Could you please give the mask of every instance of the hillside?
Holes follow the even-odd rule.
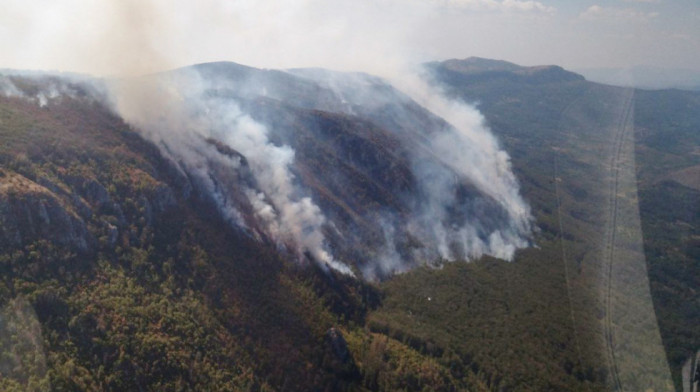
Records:
[[[672,389],[667,358],[677,386],[681,367],[699,346],[697,280],[698,190],[694,174],[698,165],[697,94],[674,91],[641,91],[597,85],[557,66],[527,67],[482,58],[428,64],[434,79],[453,97],[476,103],[511,158],[514,177],[478,162],[482,145],[468,142],[452,125],[378,77],[312,69],[260,70],[231,63],[201,64],[158,76],[180,90],[175,100],[163,95],[153,107],[149,79],[139,80],[124,119],[115,113],[115,99],[102,81],[44,76],[0,76],[0,263],[3,269],[0,380],[3,390],[545,390]]]
[[[627,181],[631,198],[628,203],[630,211],[623,224],[632,224],[636,239],[626,246],[644,250],[644,257],[637,256],[639,269],[648,269],[649,283],[638,281],[639,286],[650,284],[653,303],[665,350],[676,385],[680,390],[680,370],[684,362],[697,351],[699,335],[696,330],[700,300],[695,289],[698,285],[697,268],[698,189],[694,182],[694,173],[699,160],[696,149],[700,142],[697,93],[677,90],[648,91],[617,88],[574,79],[564,83],[543,82],[533,86],[526,82],[506,81],[483,66],[481,71],[464,72],[446,64],[431,63],[435,75],[454,96],[469,102],[476,102],[511,154],[526,196],[531,203],[542,231],[572,238],[564,257],[579,260],[570,266],[570,271],[576,271],[573,280],[585,279],[587,264],[594,274],[602,273],[590,250],[584,249],[607,243],[603,235],[595,234],[599,227],[610,227],[605,204],[611,195],[605,187],[609,177],[608,163],[613,157],[610,148],[619,140],[620,129],[629,129],[622,139],[622,162],[629,166],[626,175],[617,168],[621,180]],[[560,211],[551,209],[558,201]],[[558,214],[569,216],[559,221]],[[625,117],[615,113],[621,110]]]
[[[201,178],[169,159],[105,107],[85,83],[59,82],[65,92],[40,102],[45,86],[56,80],[12,77],[11,84],[23,93],[0,98],[2,149],[1,201],[3,285],[3,349],[2,384],[4,390],[272,390],[414,389],[430,384],[439,389],[484,389],[481,383],[468,369],[456,376],[443,363],[404,342],[363,329],[367,310],[380,304],[381,295],[376,287],[313,264],[304,266],[268,238],[251,236],[249,232],[231,225]],[[332,113],[300,111],[293,114],[349,131],[370,126]],[[246,181],[244,174],[233,178],[214,154],[209,167],[221,185],[228,181],[230,193]],[[205,139],[202,145],[226,157],[246,163],[242,156],[217,140]]]

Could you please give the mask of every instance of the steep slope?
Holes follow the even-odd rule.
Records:
[[[320,267],[300,268],[291,255],[268,238],[251,236],[224,216],[204,176],[184,170],[179,162],[143,138],[106,107],[98,93],[44,94],[50,84],[45,78],[11,77],[12,94],[0,95],[0,196],[2,299],[0,382],[3,390],[366,390],[420,389],[427,384],[438,390],[479,390],[484,388],[469,370],[454,374],[444,363],[401,341],[363,329],[366,312],[381,302],[377,288]],[[251,181],[246,170],[228,171],[227,160],[235,160],[243,169],[253,164],[241,154],[216,139],[194,139],[214,157],[205,162],[218,189],[227,188],[231,192]],[[372,159],[378,159],[385,149],[380,135],[365,134],[377,127],[342,115],[295,109],[294,114],[321,128],[347,132],[347,136],[378,150]],[[87,91],[95,88],[90,81],[65,81],[50,79],[66,91]],[[329,159],[335,154],[315,155],[311,159]],[[372,173],[359,174],[362,182]],[[379,194],[373,193],[365,200],[374,200]]]
[[[507,154],[496,147],[486,148],[492,137],[480,124],[462,124],[466,129],[447,123],[380,79],[368,75],[308,69],[291,71],[257,70],[231,63],[210,63],[177,70],[142,83],[154,85],[152,91],[177,91],[166,106],[146,109],[117,105],[128,120],[145,130],[145,136],[161,146],[186,172],[197,174],[203,170],[216,176],[205,175],[200,181],[218,200],[222,214],[231,216],[233,224],[252,235],[277,242],[302,262],[312,261],[346,273],[359,272],[366,278],[376,279],[423,264],[478,257],[487,254],[508,259],[517,248],[526,247],[530,229],[530,211],[519,195],[517,181],[510,170]],[[213,153],[203,140],[214,139],[245,156],[249,181],[238,187],[216,187],[221,175],[234,175],[201,167],[201,161],[227,166],[230,173],[236,173],[242,165],[234,160]],[[147,95],[139,90],[120,100],[137,101]],[[162,113],[160,119],[151,114]]]

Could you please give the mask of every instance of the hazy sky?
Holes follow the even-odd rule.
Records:
[[[364,70],[382,74],[399,65],[430,60],[476,56],[508,60],[525,65],[558,64],[568,68],[619,67],[642,65],[700,70],[700,1],[696,0],[391,0],[197,0],[0,0],[0,68],[59,70],[105,75],[143,73],[207,61],[228,60],[255,66],[272,68],[320,66],[346,70]]]

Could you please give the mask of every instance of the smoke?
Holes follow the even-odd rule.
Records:
[[[105,91],[97,84],[87,78],[78,75],[62,74],[53,75],[44,73],[17,71],[4,71],[8,74],[0,74],[0,96],[16,98],[20,98],[35,103],[40,107],[44,107],[50,103],[64,98],[77,99],[83,97],[89,97],[92,99],[103,99],[105,95]]]
[[[102,75],[136,75],[199,63],[229,59],[256,67],[281,68],[320,66],[340,70],[360,70],[385,75],[398,65],[472,54],[486,57],[505,58],[524,63],[539,63],[541,57],[561,59],[564,55],[556,52],[571,54],[570,40],[572,33],[555,29],[557,25],[545,23],[555,11],[538,1],[526,0],[386,0],[364,1],[340,0],[292,0],[283,2],[268,0],[203,0],[196,2],[181,0],[130,0],[99,2],[88,0],[4,0],[0,21],[0,52],[4,53],[1,67],[55,69]],[[538,18],[538,29],[533,29],[532,18]]]
[[[485,125],[482,115],[475,109],[461,102],[451,101],[421,80],[414,79],[407,87],[410,95],[431,112],[442,118],[450,125],[433,135],[427,145],[427,149],[435,159],[436,163],[426,164],[423,160],[413,164],[424,197],[420,211],[412,226],[426,228],[437,245],[439,256],[444,260],[473,259],[485,254],[508,260],[512,259],[516,249],[528,246],[532,218],[529,207],[520,195],[518,182],[511,169],[510,158]],[[464,198],[464,183],[470,184],[482,194]]]
[[[507,215],[508,227],[495,229],[488,234],[487,241],[474,235],[479,229],[467,222],[461,227],[440,227],[433,229],[442,232],[449,232],[448,237],[461,239],[465,251],[471,258],[483,253],[510,260],[513,256],[515,249],[527,246],[526,237],[530,234],[532,217],[529,206],[521,197],[517,180],[512,171],[509,155],[501,147],[495,137],[485,125],[483,116],[473,107],[461,102],[447,99],[445,95],[418,77],[401,84],[416,101],[431,112],[448,122],[451,126],[434,136],[429,145],[429,149],[439,161],[460,179],[465,179],[485,194],[497,202]],[[429,172],[422,173],[430,187],[424,191],[430,196],[427,203],[429,211],[439,215],[446,214],[445,206],[450,205],[451,200],[444,200],[445,195],[452,195],[457,184],[449,176]],[[451,260],[461,255],[440,251],[442,257]],[[490,217],[484,216],[480,219],[474,219],[477,223]]]
[[[128,122],[137,127],[186,173],[194,177],[195,182],[211,197],[224,217],[237,227],[261,239],[272,239],[282,248],[293,252],[298,260],[310,259],[322,266],[331,268],[345,274],[354,274],[345,264],[334,259],[328,249],[323,231],[326,220],[321,210],[297,184],[291,169],[296,153],[290,146],[273,144],[268,137],[268,128],[244,113],[233,97],[217,97],[218,80],[204,80],[195,70],[184,71],[129,80],[114,81],[112,87],[115,109]]]
[[[0,95],[7,97],[23,97],[24,95],[15,85],[10,78],[4,76],[0,76]]]
[[[318,108],[330,111],[337,111],[370,119],[375,123],[392,132],[404,147],[416,185],[412,194],[403,197],[410,209],[408,217],[400,218],[384,212],[372,223],[381,228],[384,235],[384,245],[374,261],[363,266],[364,277],[375,278],[406,270],[414,265],[442,260],[452,261],[478,258],[485,254],[508,260],[512,259],[516,250],[528,246],[532,219],[529,206],[520,195],[518,182],[511,169],[510,158],[484,123],[484,117],[472,106],[449,99],[430,82],[430,77],[421,71],[403,68],[390,75],[387,81],[364,74],[331,72],[320,70],[294,70],[293,73],[316,81],[322,86],[332,91],[336,98],[336,104],[329,104],[327,98]]]
[[[256,216],[264,225],[268,234],[273,238],[295,248],[300,259],[305,252],[311,253],[313,260],[346,274],[352,274],[351,270],[344,264],[335,260],[327,250],[323,228],[326,220],[319,207],[307,196],[296,196],[304,192],[294,184],[295,178],[291,171],[295,153],[291,147],[285,145],[279,146],[270,142],[267,128],[242,112],[232,99],[209,100],[206,105],[207,116],[211,121],[212,136],[243,154],[247,159],[259,190],[247,189],[246,193]]]
[[[485,253],[510,260],[517,248],[527,246],[531,219],[529,208],[522,198],[507,155],[484,124],[483,118],[473,107],[450,100],[409,66],[427,55],[413,44],[421,39],[423,29],[455,4],[450,2],[385,0],[369,3],[340,0],[329,2],[314,0],[281,3],[241,0],[230,2],[209,1],[197,3],[129,0],[98,5],[81,0],[67,0],[77,11],[68,16],[48,2],[42,11],[53,23],[34,27],[26,40],[33,42],[51,41],[50,31],[70,43],[70,50],[45,50],[57,67],[125,77],[108,80],[110,100],[117,113],[160,147],[161,151],[215,203],[224,217],[234,226],[261,240],[270,240],[302,260],[308,259],[348,274],[351,270],[334,256],[327,235],[334,225],[313,198],[312,190],[295,175],[294,168],[298,158],[291,145],[280,142],[279,134],[289,132],[254,116],[242,102],[266,93],[293,105],[365,117],[402,138],[415,181],[415,195],[401,196],[410,207],[408,216],[385,216],[370,223],[382,229],[385,244],[363,268],[366,277],[403,271],[419,262],[475,258]],[[316,73],[306,70],[289,71],[294,75],[322,87],[314,99],[313,89],[303,93],[311,102],[302,103],[279,92],[273,82],[245,78],[221,87],[222,80],[203,76],[193,70],[138,77],[134,76],[216,59],[223,57],[253,65],[280,67],[317,66],[369,72],[384,79],[361,74]],[[31,97],[41,106],[69,92],[51,88]],[[16,94],[17,88],[8,79],[0,79],[0,94]],[[520,1],[498,2],[472,2],[495,5],[491,10],[501,12]],[[21,14],[21,3],[10,3],[8,15]],[[329,92],[335,99],[320,96]]]

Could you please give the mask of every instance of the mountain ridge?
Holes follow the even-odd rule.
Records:
[[[512,77],[521,77],[534,83],[542,83],[584,80],[583,76],[565,69],[559,66],[555,65],[523,66],[501,60],[494,60],[477,57],[469,57],[464,59],[452,59],[439,62],[434,62],[426,63],[427,68],[434,68],[439,67],[444,70],[464,75],[481,75],[486,78],[505,77],[509,75]]]

